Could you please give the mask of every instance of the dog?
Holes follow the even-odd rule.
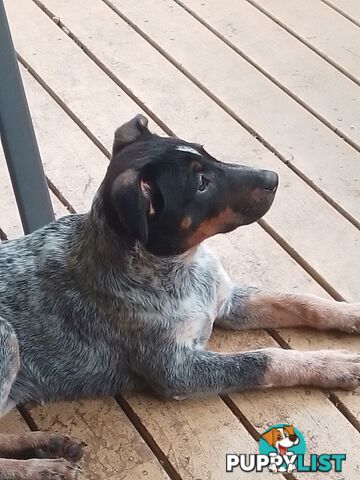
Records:
[[[276,428],[272,428],[263,434],[262,434],[260,438],[264,439],[267,443],[275,449],[278,455],[283,456],[287,455],[288,449],[298,444],[300,440],[296,434],[293,426],[289,425],[285,425],[282,427]],[[271,472],[276,473],[279,471],[285,471],[289,473],[293,472],[296,468],[295,465],[290,463],[287,467],[277,467],[274,463],[269,465],[269,469]]]
[[[350,389],[358,387],[360,379],[360,356],[342,351],[297,351],[272,348],[229,354],[208,351],[205,347],[214,325],[235,330],[305,326],[321,329],[334,329],[354,333],[360,328],[360,305],[335,302],[307,295],[265,293],[252,286],[243,286],[232,282],[217,259],[202,243],[207,238],[256,221],[266,213],[272,204],[278,187],[278,176],[275,172],[219,162],[201,146],[176,138],[161,137],[150,132],[146,117],[138,115],[115,131],[112,157],[89,213],[66,216],[22,238],[3,242],[0,248],[0,415],[23,403],[77,399],[146,389],[165,399],[181,399],[199,395],[221,394],[248,389],[302,385]],[[21,436],[0,436],[0,478],[68,480],[76,477],[76,465],[82,454],[82,444],[77,440],[47,433],[31,433]]]

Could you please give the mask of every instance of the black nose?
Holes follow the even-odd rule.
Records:
[[[290,435],[289,438],[292,442],[295,442],[297,440],[297,436],[295,435]]]
[[[279,183],[279,179],[278,175],[274,172],[266,170],[264,170],[262,176],[262,187],[264,190],[273,191],[271,192],[276,191],[277,188]]]

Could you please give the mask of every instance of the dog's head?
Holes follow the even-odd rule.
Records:
[[[269,445],[277,449],[280,454],[284,455],[289,447],[299,443],[299,439],[294,430],[294,427],[290,425],[285,425],[280,428],[272,428],[262,435],[261,436]]]
[[[147,119],[141,115],[137,116],[116,130],[111,161],[101,189],[106,218],[111,227],[121,235],[125,235],[132,241],[141,241],[148,251],[156,255],[164,256],[180,254],[192,248],[207,238],[219,233],[229,232],[239,226],[249,224],[257,220],[267,212],[273,201],[278,184],[278,175],[270,171],[255,169],[239,165],[222,163],[206,152],[202,146],[190,143],[177,138],[161,137],[150,132],[147,126]]]

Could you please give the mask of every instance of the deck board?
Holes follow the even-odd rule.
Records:
[[[107,158],[84,132],[85,127],[93,140],[110,150],[114,128],[145,107],[169,128],[188,140],[205,141],[210,152],[227,161],[237,161],[275,169],[281,174],[281,185],[277,200],[266,221],[282,237],[341,294],[349,300],[359,300],[360,288],[358,283],[360,234],[357,229],[232,118],[209,97],[214,94],[269,141],[285,157],[352,216],[360,219],[359,185],[359,157],[356,151],[271,81],[244,60],[174,2],[167,0],[137,2],[112,0],[133,21],[165,49],[166,59],[101,1],[44,0],[45,5],[98,57],[90,59],[32,0],[7,0],[6,4],[17,50],[57,97],[56,102],[25,69],[21,68],[46,173],[67,201],[80,213],[87,210],[108,164]],[[181,402],[164,402],[142,395],[126,395],[125,411],[112,399],[64,403],[33,408],[31,412],[39,428],[68,432],[88,442],[82,478],[90,480],[141,479],[168,480],[168,476],[150,447],[155,443],[167,458],[175,473],[170,478],[223,480],[225,454],[234,451],[257,452],[256,442],[242,423],[219,397]],[[213,0],[185,0],[185,3],[271,75],[310,105],[314,112],[341,128],[337,115],[343,115],[347,127],[358,119],[358,107],[348,99],[359,93],[355,85],[337,70],[246,2],[226,2],[220,12]],[[338,452],[341,437],[341,450],[349,455],[342,474],[327,473],[330,480],[356,480],[360,470],[359,458],[360,436],[349,420],[323,392],[315,389],[297,388],[285,391],[235,393],[230,397],[252,427],[260,432],[268,425],[283,421],[294,422],[303,433],[308,444],[308,453]],[[209,241],[231,275],[240,282],[256,284],[264,289],[305,292],[328,296],[324,289],[283,249],[284,241],[276,241],[260,226],[256,224]],[[279,335],[293,347],[301,349],[344,348],[359,351],[359,337],[308,330],[282,329]],[[278,345],[265,331],[235,333],[215,330],[209,347],[224,352]],[[11,237],[22,234],[4,163],[0,157],[0,202],[6,209],[6,217],[0,212],[0,227]],[[359,389],[355,392],[335,392],[356,421],[360,421]],[[22,431],[27,428],[16,410],[0,421],[1,431]],[[168,61],[179,62],[211,90],[207,96]],[[105,68],[135,94],[132,99],[104,72]],[[301,58],[304,73],[294,79],[295,62],[292,58]],[[347,36],[341,36],[327,48],[346,48]],[[320,80],[322,86],[331,86],[331,101],[320,94]],[[58,199],[53,198],[57,215],[67,212]],[[305,81],[314,68],[318,74],[318,83]],[[342,29],[344,17],[335,11],[334,22]],[[298,479],[318,479],[318,474],[295,474]],[[347,8],[351,9],[351,0],[330,0]],[[349,128],[346,133],[355,140],[359,130]],[[249,478],[271,478],[268,473],[249,475]],[[317,1],[311,7],[334,11]],[[74,113],[79,120],[77,125],[67,113]],[[161,134],[162,129],[152,122],[151,127]],[[244,478],[238,471],[232,478]],[[278,47],[287,44],[279,55]]]
[[[88,445],[85,451],[84,461],[82,462],[84,473],[81,477],[90,480],[101,480],[113,478],[131,480],[149,479],[169,480],[169,478],[144,441],[124,413],[113,399],[60,403],[53,406],[43,406],[32,409],[31,413],[40,429],[57,432],[66,432],[75,437],[83,439]]]
[[[257,4],[262,6],[267,11],[295,32],[308,43],[317,49],[332,61],[344,68],[344,70],[350,73],[360,81],[360,46],[358,27],[319,0],[305,0],[300,3],[295,0],[288,0],[285,2],[281,0],[273,0],[269,2],[265,0],[256,0]]]
[[[357,219],[360,218],[360,202],[355,201],[359,193],[360,166],[358,160],[358,152],[328,129],[324,124],[273,85],[270,89],[267,85],[261,89],[261,97],[268,96],[266,102],[259,101],[260,105],[250,113],[251,125],[277,149],[290,164],[294,165],[338,204]],[[244,0],[225,2],[219,10],[217,0],[185,0],[183,4],[213,28],[236,48],[245,55],[274,80],[280,82],[280,86],[296,93],[296,84],[307,84],[309,89],[314,88],[308,77],[310,71],[315,72],[323,61],[319,57],[297,41]],[[284,115],[292,121],[284,121]],[[260,94],[257,86],[256,97]],[[241,7],[241,15],[237,14]],[[281,47],[287,45],[286,49]]]
[[[2,433],[17,434],[21,434],[25,432],[29,431],[29,428],[17,410],[13,410],[6,415],[0,419],[0,432]]]
[[[20,225],[20,217],[16,206],[16,202],[6,164],[2,150],[0,148],[0,184],[1,198],[0,225],[9,239],[18,237],[24,234]],[[69,213],[62,203],[50,191],[50,196],[56,219],[59,218]]]
[[[9,176],[2,150],[0,152],[0,187],[2,206],[0,216],[0,226],[7,233],[8,238],[14,238],[14,236],[19,236],[23,234],[22,230],[19,231],[20,219],[18,211],[15,207],[16,203]]]
[[[108,0],[137,25],[184,67],[188,70],[225,103],[245,119],[247,105],[253,101],[252,109],[263,110],[269,114],[279,104],[274,102],[272,109],[267,102],[278,92],[270,82],[264,78],[235,53],[218,40],[174,2],[169,0],[144,1],[146,15],[141,3],[128,0]],[[274,49],[281,49],[282,56],[289,59],[290,66],[297,58],[298,69],[302,68],[307,70],[306,80],[293,76],[292,90],[300,98],[325,118],[355,141],[360,141],[359,105],[359,101],[356,94],[358,87],[318,56],[287,34],[285,42],[277,43],[276,38],[270,38]],[[47,5],[55,6],[57,0],[46,0]],[[192,45],[196,45],[196,55],[192,55]],[[228,81],[232,78],[240,78],[240,82]],[[232,22],[236,28],[237,15]],[[216,68],[214,68],[214,58],[216,58]],[[240,13],[242,3],[238,6]],[[246,96],[247,103],[242,99]],[[248,96],[252,91],[254,95]]]
[[[212,399],[185,401],[180,403],[172,402],[165,403],[153,398],[136,395],[130,395],[127,399],[143,423],[156,439],[158,443],[176,468],[183,480],[203,479],[224,480],[225,464],[225,455],[234,451],[257,453],[257,444],[248,434],[247,438],[239,435],[239,422],[218,396]],[[258,473],[252,472],[252,478],[265,478],[270,479],[272,474],[268,472]],[[234,473],[231,477],[237,479],[242,477],[241,473]]]
[[[20,0],[15,4],[10,1],[6,6],[18,52],[41,77],[46,84],[55,91],[65,105],[69,106],[74,113],[84,125],[94,131],[97,124],[106,126],[97,135],[98,140],[110,151],[112,146],[114,130],[113,126],[125,121],[139,112],[140,108],[93,62],[52,22],[48,18],[31,0]],[[24,28],[26,18],[36,18],[36,29],[29,26]],[[86,77],[86,89],[82,81]],[[154,129],[159,132],[155,124]],[[109,124],[110,128],[106,128]]]
[[[328,0],[328,3],[348,15],[355,20],[359,22],[360,22],[360,2],[357,0]]]

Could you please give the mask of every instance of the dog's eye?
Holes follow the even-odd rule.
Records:
[[[201,172],[198,177],[198,190],[199,192],[203,192],[207,189],[210,182]]]

